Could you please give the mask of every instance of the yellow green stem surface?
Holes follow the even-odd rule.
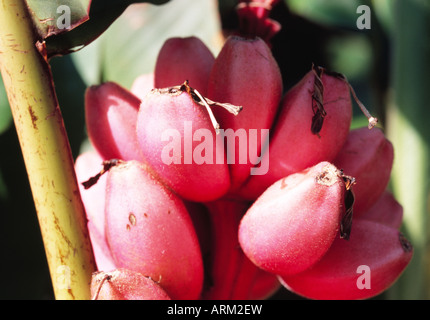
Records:
[[[36,36],[24,0],[0,0],[0,68],[11,108],[23,155],[36,208],[56,299],[89,299],[91,275],[95,270],[93,254],[86,224],[84,208],[80,196],[75,174],[71,152],[54,88],[51,71],[48,63],[36,47]]]

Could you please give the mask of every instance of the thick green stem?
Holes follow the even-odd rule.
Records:
[[[430,169],[430,134],[429,117],[430,88],[429,84],[430,70],[430,2],[423,0],[395,0],[393,4],[394,13],[393,48],[394,52],[392,81],[393,91],[392,102],[389,107],[387,117],[388,135],[395,147],[395,159],[392,180],[393,189],[398,201],[404,206],[404,224],[405,232],[414,246],[414,256],[410,264],[395,286],[390,291],[390,298],[401,299],[426,299],[430,298],[429,265],[429,206],[428,208]]]
[[[81,200],[74,170],[73,160],[53,84],[51,71],[48,63],[35,47],[36,38],[24,0],[0,0],[0,67],[12,112],[22,151],[36,208],[56,299],[90,299],[89,285],[91,280],[91,275],[95,270],[94,258],[86,225],[85,212]]]

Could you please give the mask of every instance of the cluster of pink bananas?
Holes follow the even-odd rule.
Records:
[[[352,113],[351,88],[343,76],[315,66],[292,88],[284,94],[281,74],[268,46],[261,38],[246,39],[233,36],[228,38],[217,57],[197,38],[175,38],[167,40],[159,54],[154,73],[137,78],[130,91],[112,82],[90,87],[86,94],[86,115],[88,134],[96,151],[82,154],[76,161],[76,170],[88,219],[88,225],[99,272],[94,275],[91,289],[95,299],[260,299],[270,297],[281,285],[298,294],[311,299],[363,299],[377,295],[394,283],[412,258],[412,247],[399,231],[402,220],[402,208],[386,190],[393,161],[393,147],[379,128],[350,130]]]

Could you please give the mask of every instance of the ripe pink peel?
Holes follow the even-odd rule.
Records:
[[[199,299],[203,281],[203,267],[199,244],[191,219],[181,199],[159,182],[147,169],[143,164],[132,161],[112,167],[108,173],[106,191],[106,236],[116,265],[120,268],[125,268],[133,270],[156,281],[168,294],[173,299]]]
[[[112,82],[108,82],[97,86],[92,86],[87,89],[85,97],[85,102],[86,124],[89,136],[92,143],[101,156],[105,159],[141,160],[141,158],[135,132],[137,115],[140,103],[139,99],[127,90]]]
[[[345,184],[337,169],[328,162],[323,162],[307,170],[289,176],[276,182],[265,191],[253,204],[242,219],[239,229],[239,241],[243,250],[250,260],[264,270],[277,274],[296,274],[307,269],[318,261],[328,250],[339,231],[341,220],[345,211],[344,204]]]
[[[154,88],[155,88],[154,83],[154,75],[153,73],[149,73],[147,74],[143,74],[137,77],[134,81],[130,89],[131,93],[133,94],[141,100],[143,100],[148,93]]]
[[[152,280],[136,272],[125,269],[117,269],[110,272],[98,272],[93,274],[91,284],[91,295],[94,300],[170,300],[170,298],[160,286]]]
[[[260,129],[270,129],[274,120],[282,94],[282,80],[278,65],[264,41],[259,38],[248,40],[238,37],[228,37],[221,51],[217,57],[210,75],[208,89],[208,98],[221,102],[225,102],[244,107],[238,116],[233,117],[221,108],[213,110],[222,130],[232,129],[235,133],[241,130],[256,129],[260,135],[256,140],[254,154],[248,155],[246,163],[240,164],[240,148],[250,147],[237,142],[228,148],[235,158],[230,165],[231,179],[232,184],[231,191],[237,190],[250,174],[250,168],[256,164],[261,153],[261,148],[267,138],[267,133]]]
[[[276,276],[261,269],[248,259],[242,250],[237,249],[240,253],[240,262],[230,296],[230,300],[244,300],[267,299],[277,291],[282,286]]]
[[[373,128],[377,122],[358,99],[344,75],[315,66],[284,95],[280,70],[271,52],[269,40],[280,28],[270,17],[271,5],[279,0],[240,0],[237,7],[240,36],[229,36],[217,58],[197,37],[171,38],[165,42],[158,56],[154,72],[137,77],[129,91],[112,82],[88,88],[85,99],[88,134],[97,152],[83,154],[75,162],[82,200],[87,211],[88,227],[99,272],[93,276],[92,291],[94,299],[172,299],[239,300],[268,298],[283,285],[291,291],[310,299],[361,299],[373,297],[389,287],[398,278],[412,257],[412,246],[400,233],[403,208],[386,189],[393,161],[393,148],[380,129]],[[369,121],[369,127],[350,131],[352,108],[350,93]],[[369,288],[362,288],[363,280],[371,282]],[[360,274],[368,269],[372,275]]]
[[[209,258],[210,266],[208,271],[209,283],[207,290],[203,293],[203,299],[212,300],[241,300],[270,295],[275,289],[279,288],[279,282],[269,279],[261,274],[261,270],[256,266],[245,256],[238,243],[238,229],[239,223],[249,204],[246,202],[226,200],[219,200],[205,204],[208,208],[211,222],[212,245]]]
[[[377,128],[369,129],[366,127],[358,129],[352,130],[349,134],[346,142],[334,161],[334,165],[343,170],[356,179],[356,183],[353,188],[355,196],[354,211],[355,216],[358,216],[369,209],[375,203],[385,190],[389,181],[394,157],[393,146],[386,138],[381,130]]]
[[[210,219],[208,211],[204,204],[195,202],[185,201],[184,202],[191,219],[193,223],[194,228],[199,241],[200,246],[203,259],[204,259],[210,254],[211,246],[211,230]]]
[[[103,213],[105,206],[106,175],[101,176],[95,185],[88,189],[85,189],[82,183],[86,181],[91,177],[101,171],[103,160],[97,152],[91,151],[90,152],[86,152],[78,156],[75,162],[75,169],[76,173],[82,200],[85,206],[88,221],[96,226],[100,233],[104,236],[104,230],[105,218]]]
[[[207,291],[204,293],[203,298],[209,300],[219,300],[230,299],[233,291],[236,279],[239,273],[243,253],[239,247],[237,237],[237,230],[239,222],[247,207],[247,203],[224,200],[220,200],[213,202],[206,203],[210,215],[212,240],[209,275],[211,284]]]
[[[242,195],[248,199],[255,199],[268,187],[276,181],[291,174],[301,171],[322,161],[333,161],[347,139],[352,115],[352,108],[349,88],[347,83],[337,78],[323,73],[321,80],[324,88],[323,105],[327,114],[324,119],[322,129],[318,135],[311,133],[311,125],[314,114],[312,108],[312,95],[315,91],[315,73],[311,70],[303,77],[301,81],[286,93],[281,102],[279,115],[271,133],[270,150],[263,155],[269,159],[270,168],[268,174],[251,176],[241,191]]]
[[[76,159],[75,168],[81,196],[85,209],[88,222],[88,227],[94,255],[98,270],[109,271],[115,269],[115,265],[109,248],[106,241],[105,232],[105,217],[104,213],[106,189],[106,175],[102,175],[95,185],[88,189],[85,189],[82,184],[101,170],[103,160],[97,152],[87,152],[82,154]]]
[[[336,239],[326,255],[316,264],[311,268],[297,275],[280,277],[283,284],[290,290],[298,294],[311,299],[366,299],[377,295],[390,286],[400,275],[411,260],[413,253],[412,246],[400,233],[397,229],[378,223],[357,219],[354,223],[349,242],[341,239]],[[366,280],[369,288],[361,287]],[[363,280],[363,269],[368,278]]]
[[[276,21],[269,18],[269,15],[273,4],[270,2],[278,2],[276,1],[240,1],[236,8],[237,13],[239,20],[239,34],[244,37],[260,37],[271,47],[270,41],[274,35],[275,35],[281,30],[281,24]]]
[[[399,204],[391,193],[387,191],[385,191],[371,208],[364,212],[359,215],[359,219],[366,220],[382,223],[393,228],[400,229],[402,224],[403,212],[403,207]]]
[[[282,286],[277,276],[271,273],[269,273],[261,269],[258,269],[257,273],[254,280],[249,296],[249,300],[255,300],[268,299],[279,290]]]
[[[207,92],[207,87],[209,75],[215,59],[213,54],[199,38],[195,37],[177,38],[169,38],[163,45],[157,58],[154,75],[154,82],[155,88],[162,88],[175,86],[182,83],[187,79],[193,87],[205,96]]]
[[[190,94],[178,90],[174,92],[164,89],[157,89],[149,93],[143,101],[138,115],[137,126],[137,134],[143,156],[147,162],[174,191],[186,200],[203,202],[213,200],[222,196],[227,192],[230,185],[228,165],[225,160],[225,155],[222,143],[220,143],[221,136],[216,134],[206,109],[194,101]],[[216,157],[221,154],[221,161]]]

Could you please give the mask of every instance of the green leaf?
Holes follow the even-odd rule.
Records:
[[[390,34],[393,29],[394,23],[393,13],[391,9],[391,4],[392,0],[371,0],[372,7],[377,18],[381,24],[383,29],[385,33]]]
[[[352,130],[368,126],[368,119],[364,116],[354,116],[351,123],[350,129]]]
[[[46,39],[46,47],[48,58],[49,58],[55,55],[64,55],[78,50],[92,42],[102,34],[124,11],[128,6],[134,3],[149,3],[157,5],[166,3],[170,0],[145,0],[141,1],[131,0],[92,0],[88,15],[89,15],[89,19],[84,23],[82,23],[70,31],[56,34]],[[83,1],[90,1],[88,0],[80,0]]]
[[[361,78],[368,74],[372,66],[372,48],[369,39],[361,34],[355,34],[347,37],[340,37],[332,39],[327,45],[327,53],[330,57],[333,70],[346,74],[349,80]]]
[[[137,76],[153,71],[158,53],[165,40],[171,37],[178,37],[197,36],[211,49],[214,54],[218,53],[222,44],[221,30],[216,1],[212,0],[176,0],[162,6],[153,6],[145,4],[134,4],[118,19],[111,26],[102,36],[89,46],[78,52],[72,54],[73,59],[84,80],[88,85],[97,84],[103,81],[114,81],[128,88]]]
[[[332,0],[284,0],[293,12],[313,21],[326,25],[345,28],[356,29],[356,21],[359,16],[356,12],[358,6],[362,4],[362,0],[350,0],[346,1]]]
[[[0,78],[0,134],[7,130],[12,122],[12,116],[7,96],[4,86],[3,81],[1,75]]]
[[[65,32],[88,20],[88,7],[91,0],[26,0],[28,6],[30,10],[33,21],[38,31],[40,38],[43,39],[53,35]],[[69,26],[64,26],[65,22],[69,22]],[[66,16],[69,21],[65,20]]]

